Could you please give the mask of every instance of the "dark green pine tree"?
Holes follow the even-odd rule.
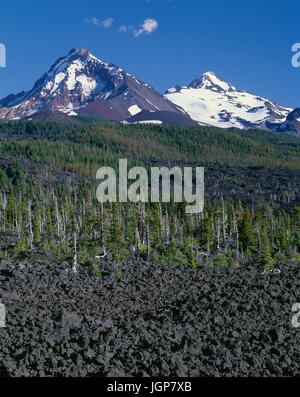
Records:
[[[248,247],[249,249],[254,245],[255,241],[255,237],[254,230],[253,226],[249,209],[247,208],[244,213],[241,221],[239,225],[239,233],[240,239],[243,245],[243,249],[246,250]]]
[[[61,259],[61,247],[59,244],[57,247],[56,255],[56,259],[59,260]]]
[[[33,227],[34,239],[33,238],[34,243],[38,244],[41,241],[40,236],[39,217],[38,211],[36,208],[34,211]]]
[[[300,207],[298,206],[295,207],[294,217],[295,221],[294,220],[295,226],[295,237],[297,249],[300,254]]]
[[[264,229],[263,227],[261,239],[262,237],[261,246],[261,251],[259,257],[259,263],[265,267],[267,271],[271,267],[274,263],[272,256],[270,242],[268,237],[267,232],[265,228]]]
[[[288,248],[289,243],[288,245],[287,233],[287,229],[285,223],[282,223],[280,227],[279,233],[279,237],[280,249],[284,251],[286,251]]]

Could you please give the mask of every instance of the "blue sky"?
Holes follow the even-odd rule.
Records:
[[[300,107],[299,87],[300,77],[300,68],[293,68],[291,64],[292,53],[291,48],[293,44],[300,42],[299,20],[300,16],[300,0],[207,0],[83,0],[22,1],[1,3],[0,26],[0,43],[5,43],[7,50],[7,68],[0,68],[0,97],[31,88],[34,82],[61,56],[66,54],[71,48],[89,48],[95,56],[105,61],[114,63],[148,83],[161,92],[177,84],[187,84],[198,75],[210,70],[240,88],[255,94],[269,98],[284,106]]]

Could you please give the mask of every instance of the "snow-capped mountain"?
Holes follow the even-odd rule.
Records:
[[[278,125],[279,124],[273,124],[267,126],[274,131],[279,132],[287,132],[291,134],[293,134],[300,137],[300,108],[297,108],[294,110],[287,116],[286,121]]]
[[[222,128],[237,128],[241,129],[250,128],[267,128],[267,124],[279,123],[283,123],[288,115],[293,110],[278,105],[267,99],[254,95],[248,93],[237,88],[218,77],[217,75],[211,72],[207,72],[190,83],[189,86],[177,86],[168,90],[165,95],[168,100],[181,107],[189,114],[192,119],[204,125],[210,125]]]
[[[226,82],[211,72],[206,73],[191,82],[189,86],[177,86],[168,90],[164,97],[153,88],[117,66],[104,62],[92,55],[90,51],[85,49],[72,49],[68,55],[58,59],[54,65],[36,82],[31,90],[14,95],[10,95],[0,101],[0,119],[39,119],[45,117],[52,119],[51,114],[61,119],[70,116],[81,115],[99,117],[105,120],[132,123],[152,122],[161,124],[194,125],[200,124],[217,126],[223,128],[263,128],[281,132],[286,131],[292,133],[299,134],[299,116],[295,117],[291,109],[279,106],[267,99],[247,93]]]
[[[150,86],[142,82],[132,75],[127,73],[117,66],[103,62],[92,55],[90,51],[85,49],[72,49],[68,55],[59,59],[34,85],[30,91],[8,96],[0,101],[0,119],[18,119],[27,118],[38,112],[62,112],[68,115],[81,115],[94,116],[113,121],[121,121],[129,118],[144,110],[153,112],[162,111],[177,113],[190,119],[188,115],[176,105],[169,101]]]

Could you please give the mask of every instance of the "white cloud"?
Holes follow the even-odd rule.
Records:
[[[111,26],[114,21],[114,19],[112,18],[108,18],[102,21],[101,21],[97,18],[91,18],[89,19],[85,19],[85,22],[90,23],[99,27],[107,28],[111,27]]]
[[[100,25],[100,21],[96,18],[92,18],[88,19],[85,19],[85,22],[88,23],[99,26]]]
[[[102,26],[105,28],[109,28],[112,24],[114,21],[114,19],[113,18],[109,18],[101,22]]]
[[[142,34],[150,34],[154,32],[158,27],[158,21],[152,18],[147,18],[147,20],[146,18],[141,26],[140,24],[140,29],[134,31],[134,36],[137,37],[141,35]]]
[[[154,32],[158,27],[158,21],[152,18],[148,18],[144,20],[144,21],[140,26],[139,24],[139,28],[134,28],[136,27],[132,26],[121,25],[118,31],[121,32],[126,33],[130,31],[131,31],[134,36],[138,37],[143,34],[148,35]],[[112,18],[108,18],[104,20],[99,20],[98,18],[94,17],[93,18],[85,19],[85,22],[99,27],[107,29],[111,27],[114,21],[114,19]]]
[[[128,29],[125,25],[122,25],[121,27],[120,25],[119,32],[123,32],[126,33]]]

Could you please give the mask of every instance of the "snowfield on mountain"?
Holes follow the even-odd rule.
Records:
[[[177,86],[168,90],[165,95],[168,100],[181,107],[189,114],[191,118],[203,125],[210,125],[222,128],[237,128],[241,129],[261,127],[266,128],[268,123],[283,123],[292,109],[280,106],[267,99],[253,95],[241,90],[226,82],[211,72],[207,72],[197,78],[187,86]]]

